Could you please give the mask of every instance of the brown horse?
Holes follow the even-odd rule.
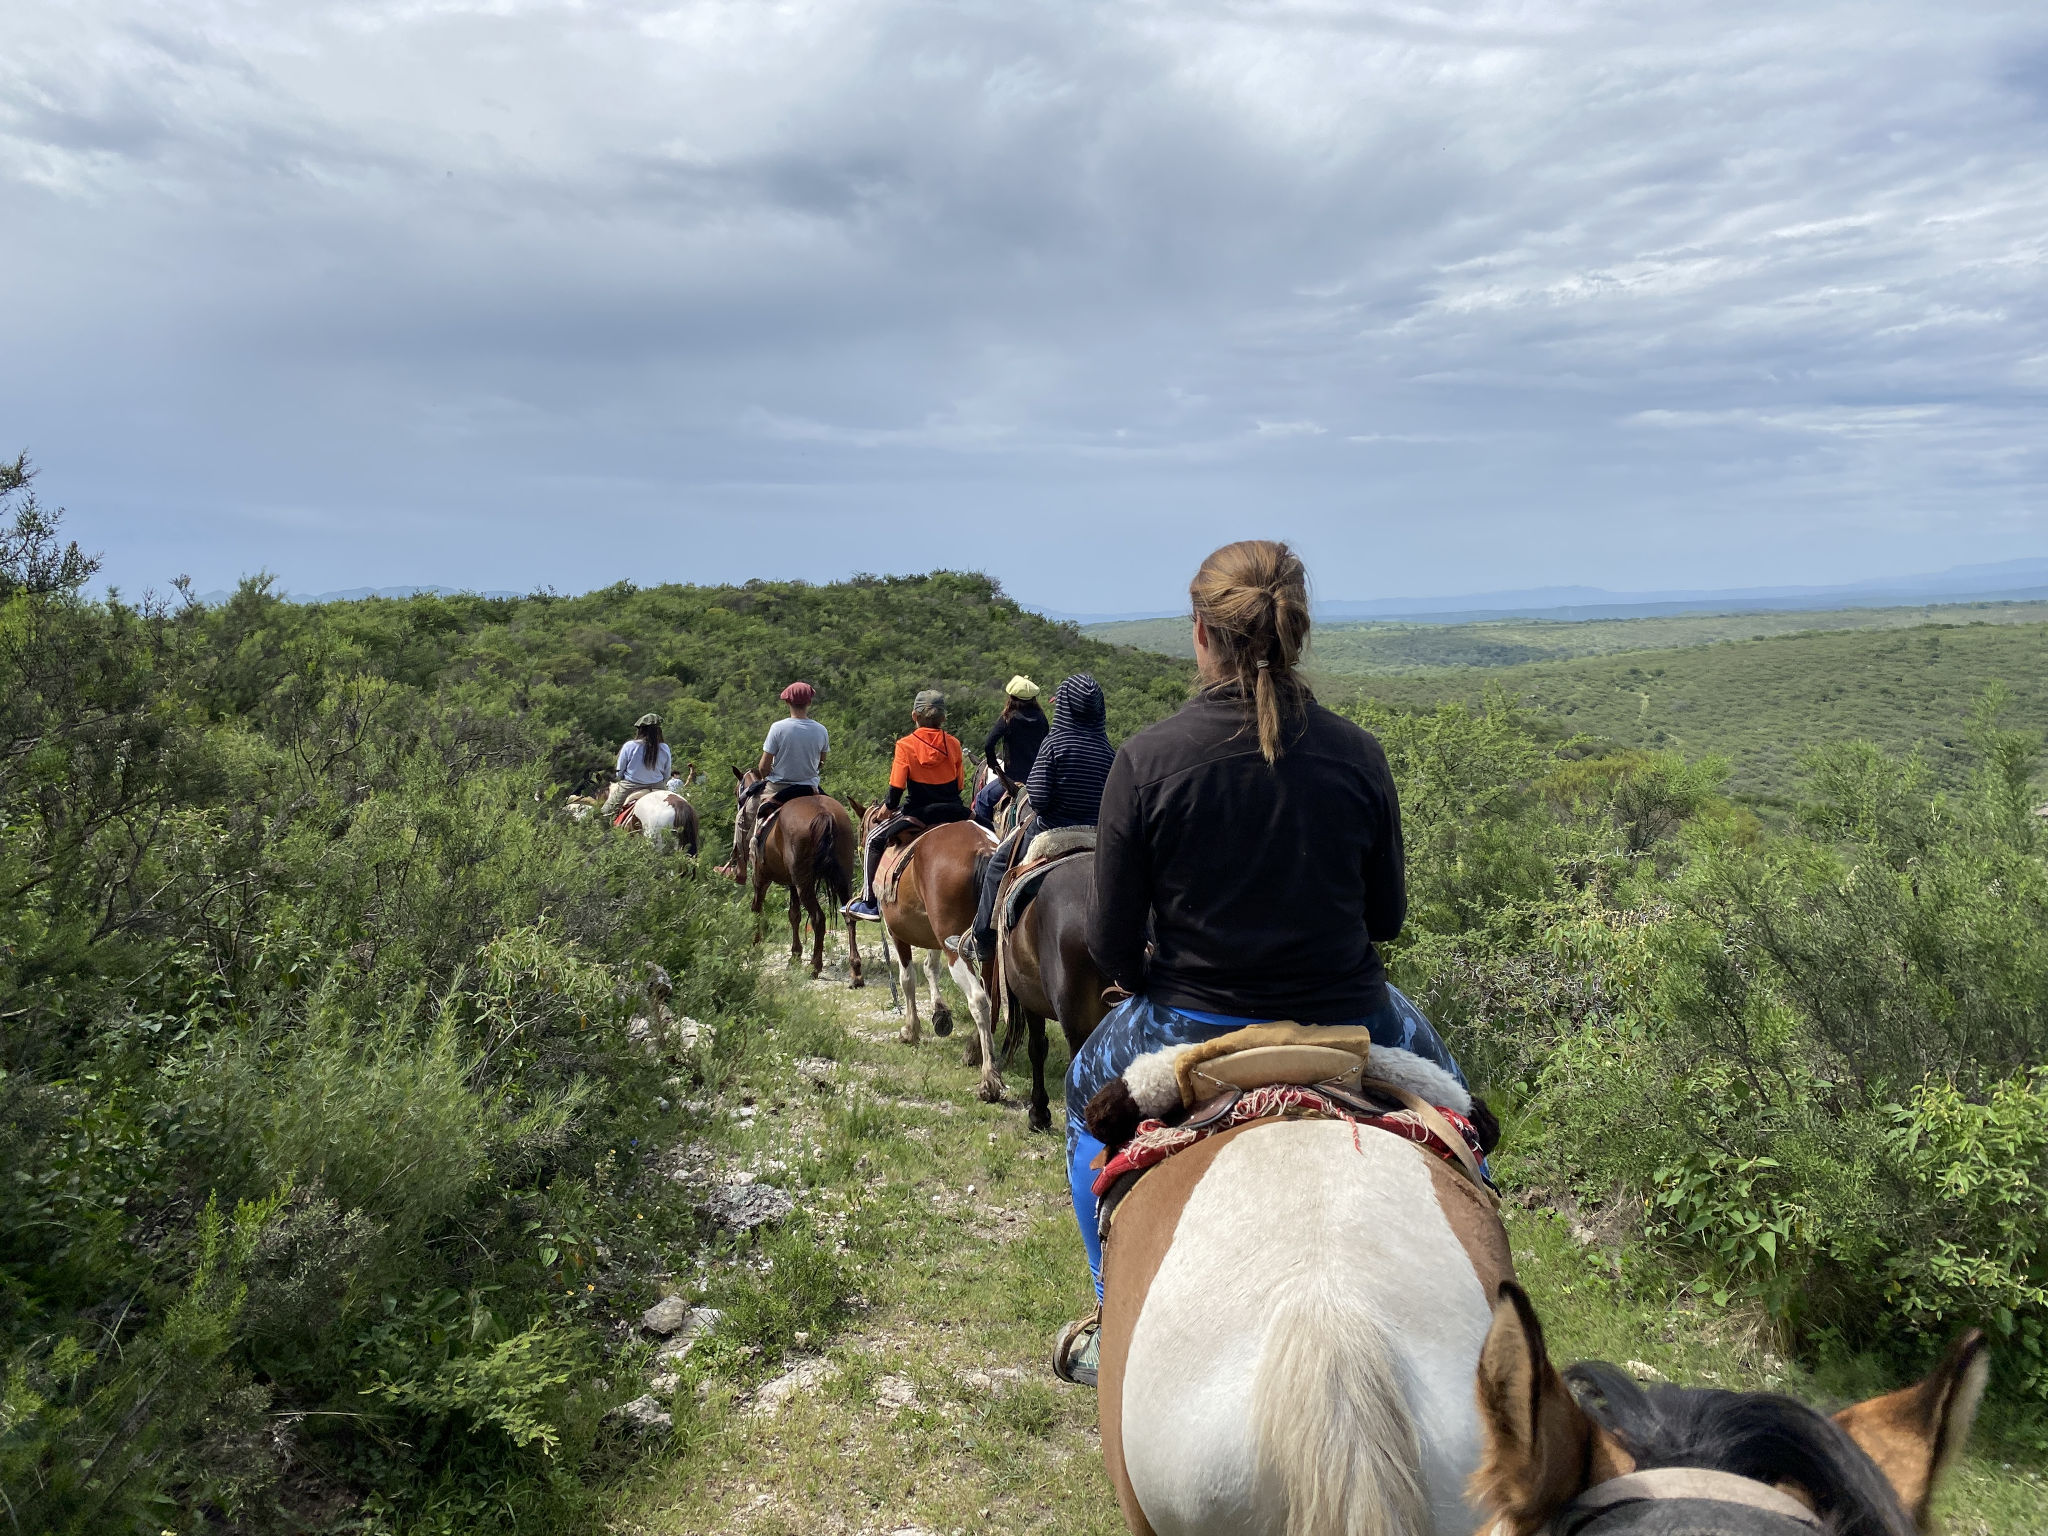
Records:
[[[1481,1353],[1476,1390],[1485,1434],[1485,1457],[1469,1488],[1496,1536],[1533,1536],[1561,1525],[1613,1531],[1668,1530],[1750,1536],[1766,1531],[1808,1536],[1816,1529],[1898,1536],[1928,1528],[1935,1489],[1967,1439],[1989,1370],[1984,1336],[1974,1329],[1957,1340],[1943,1363],[1921,1383],[1846,1408],[1829,1418],[1787,1396],[1659,1385],[1645,1388],[1611,1365],[1584,1362],[1560,1373],[1548,1357],[1539,1320],[1525,1293],[1512,1283],[1499,1285],[1493,1321]]]
[[[752,910],[756,916],[755,943],[763,938],[763,906],[770,883],[787,888],[793,959],[801,959],[804,918],[809,917],[813,935],[811,970],[814,980],[822,971],[826,916],[817,891],[823,885],[835,911],[851,898],[852,871],[857,855],[853,823],[845,807],[835,798],[819,793],[785,802],[761,840],[756,861],[754,845],[762,797],[746,795],[757,775],[734,767],[737,792],[732,861],[727,870],[739,884],[752,883]],[[846,920],[852,988],[865,984],[854,920]]]
[[[1052,1127],[1045,1080],[1047,1050],[1046,1019],[1059,1020],[1071,1061],[1109,1008],[1102,998],[1110,983],[1096,965],[1088,947],[1086,931],[1094,899],[1094,857],[1093,853],[1072,855],[1057,862],[1045,876],[1036,895],[1004,938],[1000,962],[1002,989],[1009,1011],[1001,1064],[1006,1066],[1021,1028],[1027,1035],[1032,1074],[1029,1125],[1035,1131]]]
[[[906,850],[890,849],[877,872],[876,894],[903,981],[907,1018],[900,1038],[914,1045],[919,1038],[913,950],[933,951],[927,963],[934,991],[934,1031],[942,1035],[950,1031],[950,1013],[938,996],[938,965],[944,963],[967,998],[976,1026],[982,1072],[977,1095],[986,1102],[1002,1101],[1002,1079],[994,1064],[992,1036],[991,966],[978,969],[945,950],[945,939],[966,933],[972,926],[976,905],[975,866],[978,856],[994,847],[995,837],[975,822],[963,820],[939,825],[917,837]],[[892,814],[876,804],[863,809],[863,838]]]

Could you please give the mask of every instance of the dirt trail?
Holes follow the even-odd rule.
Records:
[[[773,956],[765,962],[783,1002],[780,1024],[724,1097],[747,1106],[722,1117],[710,1155],[783,1184],[795,1203],[840,1305],[831,1329],[775,1335],[765,1348],[735,1337],[708,1347],[674,1394],[675,1434],[623,1489],[606,1522],[610,1530],[661,1536],[731,1533],[760,1536],[961,1536],[973,1530],[1112,1536],[1123,1530],[1100,1460],[1093,1393],[1056,1382],[1045,1362],[1053,1332],[1092,1298],[1066,1190],[1060,1139],[1025,1129],[1023,1052],[1009,1073],[1010,1102],[982,1105],[963,1057],[965,1009],[952,995],[962,1030],[905,1047],[874,961],[865,990],[849,991],[839,956],[815,984]],[[1685,1291],[1633,1290],[1617,1255],[1587,1223],[1510,1204],[1505,1210],[1520,1275],[1542,1310],[1559,1359],[1612,1358],[1643,1374],[1702,1384],[1805,1390],[1795,1371],[1767,1349],[1767,1331],[1703,1306]],[[2017,1536],[2048,1531],[2038,1470],[1973,1457],[1959,1470],[1945,1523],[1950,1536]],[[804,1294],[807,1252],[787,1252],[762,1286]],[[1058,1044],[1048,1069],[1064,1069]]]

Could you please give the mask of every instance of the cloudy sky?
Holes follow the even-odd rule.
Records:
[[[2048,552],[2048,11],[2038,1],[1476,0],[1471,4],[919,0],[352,0],[346,4],[11,0],[0,63],[0,445],[40,462],[43,493],[131,590],[186,571],[205,589],[266,568],[296,591],[417,582],[515,588],[984,567],[1027,602],[1085,612],[1169,606],[1206,547],[1252,533],[1295,538],[1327,598],[1420,595],[1573,581],[1632,588],[1845,580]]]

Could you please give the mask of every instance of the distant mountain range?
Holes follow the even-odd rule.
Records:
[[[1562,586],[1438,597],[1319,601],[1315,617],[1324,622],[1375,620],[1455,624],[1495,619],[1584,620],[1753,611],[1795,611],[1996,601],[2036,601],[2048,599],[2048,559],[2034,558],[1954,567],[1941,572],[1836,585],[1621,592],[1585,586]],[[1087,625],[1176,616],[1183,610],[1155,610],[1147,613],[1081,614],[1039,609],[1046,617]]]

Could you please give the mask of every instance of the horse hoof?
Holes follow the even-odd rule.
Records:
[[[899,1032],[899,1042],[909,1045],[916,1045],[918,1041],[918,1034],[907,1027]]]
[[[933,1033],[937,1036],[943,1038],[951,1035],[953,1028],[953,1021],[949,1015],[939,1015],[934,1017],[932,1024]]]
[[[984,1078],[978,1086],[977,1096],[982,1102],[994,1104],[1004,1102],[1004,1089],[1001,1081]]]
[[[856,973],[851,979],[849,983],[850,989],[861,989],[865,986],[864,978]]]
[[[1049,1111],[1034,1106],[1030,1111],[1028,1117],[1029,1130],[1033,1132],[1049,1132],[1053,1126]]]

